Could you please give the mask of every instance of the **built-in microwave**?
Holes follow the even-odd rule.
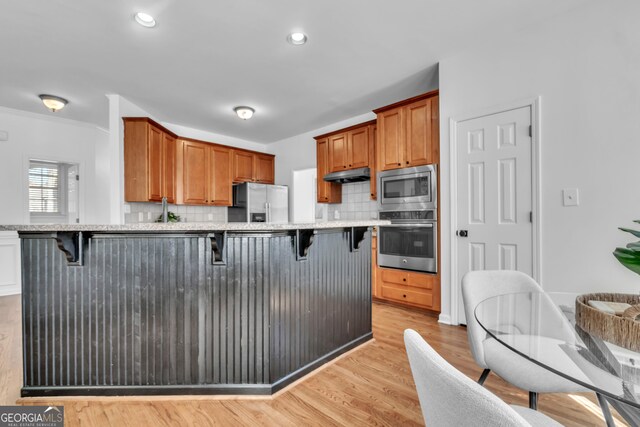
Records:
[[[425,165],[421,166],[378,172],[377,176],[379,185],[378,190],[378,200],[380,211],[400,210],[403,211],[411,210],[430,209],[437,209],[437,172],[436,165]]]

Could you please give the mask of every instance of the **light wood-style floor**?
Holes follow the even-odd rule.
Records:
[[[375,341],[363,345],[269,398],[249,398],[223,399],[207,396],[100,398],[40,398],[18,399],[21,382],[20,296],[0,297],[0,405],[13,404],[17,401],[22,404],[48,404],[65,405],[66,426],[97,426],[110,425],[142,427],[147,425],[162,426],[186,425],[190,426],[229,425],[253,426],[260,425],[284,426],[319,425],[364,426],[400,426],[423,425],[423,420],[405,352],[402,333],[407,328],[414,328],[442,355],[451,363],[474,380],[478,378],[481,371],[474,363],[469,352],[464,328],[440,325],[434,317],[421,313],[378,303],[374,304],[373,323]],[[567,426],[587,426],[604,425],[594,396],[590,394],[563,395],[559,394],[547,394],[540,397],[539,409]],[[486,383],[487,387],[507,402],[527,406],[527,393],[510,386],[495,375],[490,375]]]

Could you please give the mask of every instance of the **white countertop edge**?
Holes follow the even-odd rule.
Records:
[[[149,223],[114,225],[102,224],[94,225],[86,224],[82,225],[72,224],[43,224],[21,225],[0,225],[0,231],[37,232],[90,231],[96,232],[157,231],[161,232],[180,231],[272,231],[304,229],[325,229],[355,227],[370,227],[390,224],[390,221],[382,220],[359,220],[354,221],[334,221],[310,223],[286,223],[282,224],[266,223],[172,223]]]

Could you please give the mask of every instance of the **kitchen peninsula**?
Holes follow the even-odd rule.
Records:
[[[24,373],[23,396],[65,395],[202,394],[271,394],[348,350],[371,339],[371,227],[388,222],[373,220],[300,224],[228,223],[197,223],[109,225],[44,225],[0,226],[1,231],[18,231],[22,246],[22,297]]]

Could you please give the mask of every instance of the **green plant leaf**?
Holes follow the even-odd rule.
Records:
[[[620,263],[624,266],[637,274],[640,274],[640,251],[624,248],[616,248],[613,254]]]
[[[640,238],[640,231],[635,230],[631,229],[625,228],[620,227],[619,229],[623,231],[631,234],[635,236],[636,237]]]

